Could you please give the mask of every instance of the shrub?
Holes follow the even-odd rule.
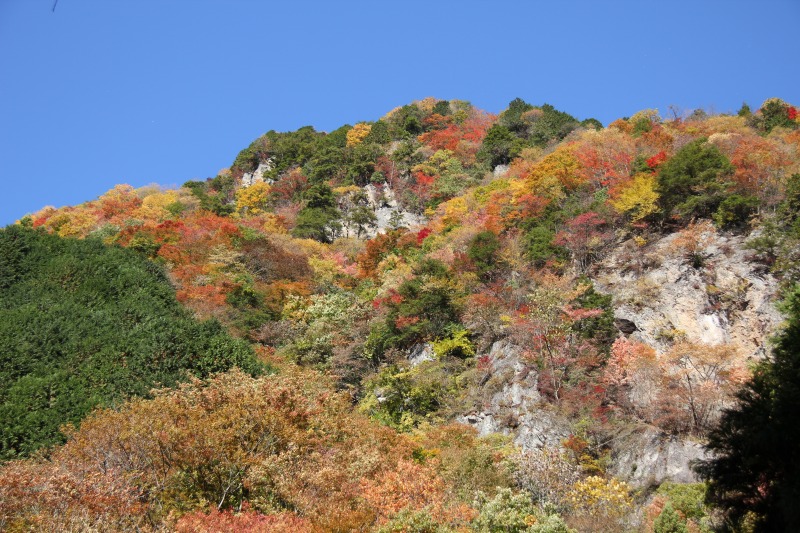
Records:
[[[750,217],[757,209],[759,202],[757,198],[750,196],[742,196],[737,194],[733,194],[724,199],[719,205],[717,210],[712,217],[716,225],[723,229],[730,229],[742,227],[747,223]]]
[[[686,523],[675,510],[669,501],[656,519],[653,524],[653,533],[688,533]]]
[[[449,337],[433,342],[433,350],[436,356],[440,358],[449,357],[455,357],[463,359],[473,357],[476,353],[475,348],[469,338],[469,332],[464,329],[456,329]]]

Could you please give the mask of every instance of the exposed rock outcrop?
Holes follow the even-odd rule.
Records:
[[[687,483],[699,481],[690,467],[695,460],[708,458],[702,443],[686,438],[666,435],[651,426],[642,426],[631,433],[616,439],[612,448],[612,461],[610,472],[617,477],[624,479],[634,486],[643,487],[669,481],[680,483]]]
[[[544,404],[538,390],[538,373],[520,359],[521,349],[505,340],[493,343],[488,355],[491,366],[491,376],[483,385],[483,395],[485,399],[481,409],[463,416],[461,421],[474,427],[483,435],[494,432],[514,435],[515,442],[524,448],[533,448],[559,446],[564,439],[568,437],[571,431],[569,422]]]
[[[421,343],[413,346],[407,354],[407,359],[410,365],[413,367],[427,361],[431,361],[435,359],[433,351],[433,345],[430,343]]]
[[[720,235],[710,225],[698,229],[695,235],[672,234],[644,247],[638,247],[633,240],[623,243],[597,265],[592,277],[597,291],[613,295],[617,326],[622,332],[663,352],[676,340],[683,339],[691,342],[715,345],[732,343],[739,347],[743,355],[749,358],[763,358],[769,347],[768,340],[782,320],[774,305],[777,281],[751,258],[744,246],[745,237]]]
[[[632,240],[620,245],[594,268],[592,276],[596,290],[614,296],[615,325],[621,333],[653,346],[659,353],[663,353],[677,340],[713,345],[730,343],[738,346],[743,357],[760,358],[767,354],[769,339],[783,319],[773,304],[778,282],[748,255],[742,236],[719,235],[710,225],[692,229],[692,234],[672,234],[641,248]],[[546,446],[560,446],[572,431],[570,422],[544,403],[537,389],[538,377],[536,370],[521,360],[521,348],[503,340],[494,343],[488,353],[491,368],[482,386],[482,406],[460,418],[483,434],[496,432],[513,435],[517,444],[528,449]],[[693,438],[669,435],[652,426],[640,424],[615,437],[610,444],[612,456],[611,473],[638,487],[670,481],[691,483],[697,479],[689,464],[707,456],[702,443]]]
[[[474,427],[482,435],[497,433],[512,435],[516,444],[525,449],[548,447],[560,447],[573,431],[571,422],[543,401],[537,389],[539,374],[520,359],[521,349],[506,341],[498,341],[492,345],[490,352],[491,376],[483,385],[484,401],[481,408],[462,416],[460,421]],[[667,481],[692,482],[698,480],[690,466],[693,461],[707,457],[702,444],[693,439],[668,435],[651,426],[641,424],[616,437],[610,444],[612,459],[610,472],[638,488]]]
[[[365,235],[366,238],[371,238],[378,234],[385,233],[389,228],[401,226],[412,228],[419,226],[425,223],[425,217],[403,210],[397,201],[394,192],[387,184],[379,187],[372,184],[368,184],[363,188],[367,195],[370,207],[372,208],[377,218],[375,227],[368,228]]]
[[[241,179],[241,187],[247,187],[259,182],[265,181],[264,173],[270,171],[274,168],[272,159],[271,158],[264,161],[260,162],[256,170],[251,173],[244,173]]]

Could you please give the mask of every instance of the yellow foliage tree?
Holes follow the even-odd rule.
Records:
[[[413,102],[414,106],[415,105],[426,114],[432,113],[433,109],[437,102],[437,99],[433,97],[426,97],[418,101]]]
[[[75,208],[68,208],[64,210],[62,216],[51,219],[55,224],[51,225],[58,235],[62,237],[84,237],[97,226],[97,218],[90,210],[80,206]]]
[[[575,149],[574,145],[561,146],[541,160],[534,168],[527,178],[535,184],[545,180],[549,177],[554,177],[565,189],[570,190],[575,188],[580,185],[583,180],[580,176],[580,164],[574,153]]]
[[[371,131],[372,126],[366,123],[358,123],[351,129],[347,131],[346,138],[346,147],[352,147],[362,143],[367,136]]]
[[[441,219],[442,223],[446,226],[453,226],[461,224],[469,210],[469,206],[466,199],[463,197],[457,197],[442,204],[441,210],[442,214]]]
[[[452,168],[453,164],[458,165],[458,162],[452,151],[444,149],[436,151],[429,159],[424,162],[414,166],[412,169],[413,172],[422,172],[430,176],[437,176],[443,174]]]
[[[623,518],[631,511],[632,501],[630,493],[630,487],[625,483],[614,478],[608,479],[598,476],[591,476],[574,484],[567,498],[573,509],[572,521],[580,530],[597,532],[604,531],[620,531]]]
[[[236,203],[237,211],[243,215],[257,215],[263,213],[265,210],[271,188],[269,184],[265,182],[258,182],[250,186],[239,189],[236,193]]]
[[[632,221],[638,221],[658,211],[658,204],[659,195],[656,191],[656,176],[648,173],[639,173],[632,178],[629,182],[622,186],[614,198],[610,200],[611,205],[620,213],[626,213],[630,215]]]
[[[134,218],[161,222],[173,216],[167,208],[168,206],[176,204],[179,200],[178,192],[174,190],[158,191],[153,192],[147,191],[148,195],[143,198],[142,204],[133,214]]]

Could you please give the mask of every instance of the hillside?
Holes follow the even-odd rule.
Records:
[[[704,487],[689,462],[713,457],[704,445],[753,373],[771,360],[771,338],[782,331],[778,300],[793,293],[800,277],[800,124],[796,107],[775,98],[734,115],[694,114],[665,118],[647,109],[608,125],[516,99],[496,117],[465,102],[426,99],[394,109],[380,119],[323,133],[308,126],[293,132],[267,132],[238,154],[231,167],[204,181],[187,182],[178,190],[120,185],[95,200],[73,207],[43,209],[0,233],[0,245],[19,235],[65,249],[89,246],[91,251],[64,260],[76,271],[122,262],[115,254],[166,274],[171,285],[116,291],[137,298],[176,299],[198,319],[221,323],[276,371],[256,378],[236,370],[210,375],[246,360],[236,349],[220,351],[184,385],[149,393],[152,383],[173,387],[178,377],[158,378],[90,403],[62,420],[32,401],[28,413],[56,429],[61,422],[82,423],[66,431],[67,442],[0,470],[0,527],[52,529],[238,530],[513,531],[650,531],[673,517],[695,531],[708,531],[722,516],[703,502]],[[5,335],[4,365],[28,380],[57,360],[80,357],[80,343],[65,342],[56,357],[31,348],[54,322],[78,323],[80,311],[105,316],[96,299],[80,297],[73,312],[54,305],[39,322],[20,322],[27,336]],[[29,287],[58,285],[49,266],[21,288],[39,253],[22,265],[4,253],[0,289],[27,295],[21,305],[45,307],[69,297],[71,279],[60,284],[66,293],[44,294]],[[112,375],[127,365],[125,326],[108,323],[108,356],[100,373]],[[87,383],[80,396],[99,398],[101,379]],[[2,443],[17,434],[5,424]],[[34,451],[20,446],[4,458]],[[2,391],[3,410],[10,409],[10,395]],[[68,501],[61,496],[66,485],[76,494]],[[101,275],[116,280],[122,275],[107,269]],[[87,415],[93,405],[113,407]],[[39,359],[29,370],[18,361]]]
[[[216,321],[197,322],[178,304],[160,267],[129,251],[106,246],[95,240],[69,240],[12,226],[0,233],[0,249],[5,260],[0,266],[0,341],[4,352],[0,368],[0,417],[3,421],[0,458],[7,459],[28,455],[39,447],[64,441],[58,427],[68,423],[76,424],[96,406],[118,404],[131,395],[146,396],[155,386],[172,386],[190,374],[202,377],[237,366],[253,374],[262,370],[249,345],[228,335]]]

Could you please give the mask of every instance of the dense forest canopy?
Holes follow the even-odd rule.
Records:
[[[58,427],[68,423],[76,424],[97,405],[118,405],[131,396],[147,396],[153,387],[172,386],[192,375],[203,377],[237,366],[253,374],[264,370],[247,344],[230,336],[217,321],[197,322],[179,304],[161,267],[126,249],[105,246],[98,240],[61,239],[43,232],[11,226],[0,233],[0,341],[3,355],[0,367],[0,417],[3,421],[0,457],[6,459],[29,454],[40,447],[64,441]]]

